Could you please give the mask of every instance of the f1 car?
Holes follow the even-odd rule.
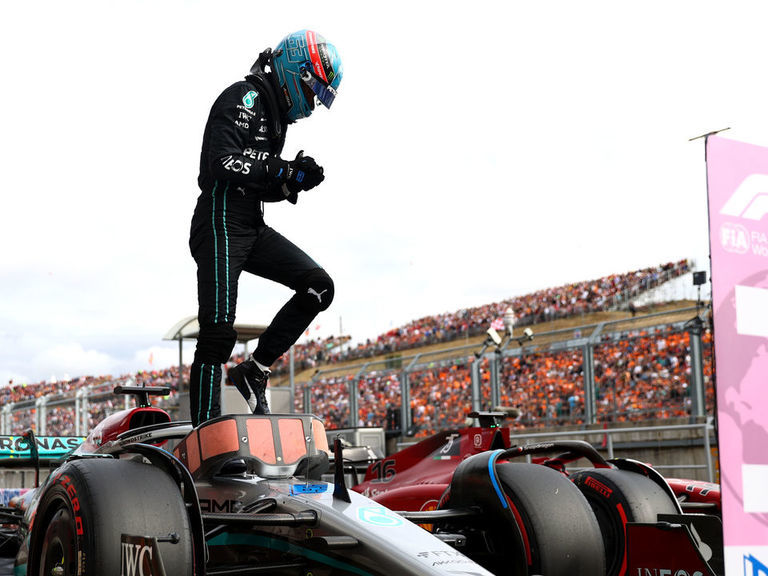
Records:
[[[429,512],[480,506],[481,513],[474,517],[463,517],[461,527],[452,518],[434,520],[429,528],[435,533],[460,531],[468,537],[464,552],[497,574],[509,573],[507,566],[516,565],[513,574],[576,574],[571,565],[573,550],[588,551],[588,556],[605,556],[605,574],[610,576],[671,574],[720,576],[724,573],[719,485],[710,483],[679,479],[666,479],[651,466],[634,460],[618,458],[606,461],[589,443],[578,441],[549,442],[516,446],[508,428],[501,426],[505,413],[476,412],[469,415],[477,425],[461,429],[442,431],[391,456],[370,462],[358,459],[352,489],[418,522],[430,520]],[[586,460],[589,467],[567,471],[566,465]],[[365,467],[364,481],[356,483],[356,471]],[[593,514],[584,514],[585,505]],[[595,566],[593,574],[603,573]]]
[[[517,456],[562,449],[553,445],[508,446],[493,414],[481,416],[481,427],[437,437],[371,465],[364,483],[347,490],[345,468],[349,464],[338,437],[331,454],[322,421],[309,414],[223,416],[194,428],[187,422],[171,422],[167,412],[150,406],[149,395],[169,393],[167,389],[118,387],[115,392],[136,395],[139,407],[116,413],[104,420],[39,483],[1,511],[4,533],[16,547],[14,575],[76,576],[310,574],[404,575],[453,574],[533,576],[639,574],[677,567],[671,574],[715,576],[704,558],[704,545],[695,539],[693,525],[683,521],[677,501],[650,471],[638,464],[596,463],[592,475],[565,474],[563,463],[590,450],[581,444],[568,445],[566,451],[539,464],[515,461]],[[658,538],[658,530],[684,554],[670,557],[655,553],[647,557],[648,543]],[[17,454],[38,465],[53,457],[39,453],[37,440],[29,434],[29,451]],[[668,514],[635,524],[647,507],[655,511],[669,500]],[[624,510],[626,517],[616,524],[614,510]],[[611,504],[601,509],[595,492]],[[322,480],[329,471],[333,481]]]
[[[323,423],[313,415],[223,416],[194,428],[188,423],[172,423],[167,413],[149,405],[150,394],[168,395],[169,389],[118,387],[115,392],[137,395],[139,407],[112,414],[94,428],[81,445],[68,454],[38,487],[14,498],[13,505],[1,511],[3,526],[15,525],[13,536],[17,549],[13,575],[42,576],[209,576],[267,574],[342,575],[485,575],[492,574],[457,549],[462,539],[460,535],[432,534],[371,499],[345,489],[341,457],[336,460],[336,483],[320,481],[320,473],[328,469],[328,445]],[[29,434],[28,453],[18,454],[40,465],[41,459],[34,436]],[[179,441],[171,452],[161,447],[170,441]]]

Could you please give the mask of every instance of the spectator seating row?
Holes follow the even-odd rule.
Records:
[[[419,436],[428,435],[439,429],[464,425],[471,408],[471,363],[480,361],[481,401],[484,409],[494,409],[490,404],[490,374],[487,360],[470,356],[408,372],[411,420],[403,430],[400,424],[403,373],[394,370],[373,372],[360,376],[329,377],[314,382],[310,391],[312,412],[323,418],[328,429],[351,427],[349,392],[351,386],[357,390],[359,411],[358,426],[381,426],[387,431]],[[692,368],[689,333],[679,327],[661,326],[648,329],[606,335],[593,347],[597,421],[607,423],[691,415],[692,401],[689,386]],[[517,415],[510,425],[517,430],[546,425],[583,424],[585,415],[583,348],[555,351],[537,349],[524,355],[503,357],[501,364],[501,405],[514,408]],[[702,337],[706,411],[711,415],[714,410],[712,332],[706,329]],[[301,409],[304,390],[299,390],[295,399],[297,409]]]
[[[627,308],[640,294],[691,271],[691,261],[681,260],[620,274],[614,274],[602,278],[554,287],[484,305],[421,318],[355,345],[343,346],[351,339],[347,336],[314,340],[294,346],[294,364],[300,370],[350,360],[366,358],[438,343],[448,342],[483,333],[495,319],[502,318],[507,308],[512,308],[516,316],[516,326],[522,326],[621,307]],[[288,370],[289,357],[285,354],[273,367],[273,372],[278,375]]]

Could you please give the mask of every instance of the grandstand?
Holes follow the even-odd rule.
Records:
[[[315,372],[308,385],[296,389],[295,409],[312,411],[325,419],[328,427],[378,426],[405,436],[424,436],[441,428],[464,425],[467,414],[473,410],[473,367],[476,367],[481,410],[502,408],[516,414],[510,425],[516,429],[595,423],[615,423],[691,416],[703,413],[712,414],[714,402],[711,331],[706,329],[698,336],[702,351],[702,383],[705,399],[699,412],[692,394],[693,363],[690,321],[698,312],[694,302],[678,302],[660,306],[653,315],[632,316],[627,312],[603,312],[586,317],[594,323],[582,324],[573,318],[534,325],[537,342],[476,358],[474,352],[480,348],[484,338],[478,337],[461,346],[434,346],[416,351],[411,355],[390,355],[361,364],[346,362]],[[357,389],[357,419],[353,415],[349,389]],[[585,393],[589,389],[594,397],[591,415],[587,413]],[[498,398],[494,398],[492,384],[494,370],[499,372]],[[611,331],[598,332],[598,327],[611,325]],[[404,429],[398,423],[409,422]]]
[[[506,407],[514,416],[510,426],[519,430],[553,425],[632,421],[713,413],[712,338],[706,326],[701,335],[705,405],[697,406],[691,384],[694,373],[690,327],[685,323],[699,312],[690,301],[652,305],[646,309],[630,306],[644,295],[690,272],[691,263],[681,261],[548,289],[486,305],[422,318],[353,346],[348,335],[321,339],[294,346],[295,371],[293,410],[309,409],[325,420],[328,429],[362,426],[382,426],[388,433],[406,437],[423,436],[443,427],[462,425],[475,404],[484,409]],[[127,399],[116,399],[109,393],[115,384],[131,380],[139,384],[169,386],[173,391],[161,404],[172,413],[179,407],[178,381],[189,382],[189,365],[167,369],[119,376],[85,376],[62,382],[13,385],[0,389],[2,404],[2,432],[17,434],[32,426],[39,433],[62,435],[82,434],[105,415],[123,407]],[[476,358],[487,328],[510,306],[516,311],[516,327],[531,326],[536,334],[535,342]],[[288,387],[287,358],[282,358],[275,367],[272,387]],[[233,357],[228,366],[241,360]]]
[[[323,353],[323,348],[334,343],[333,338],[295,347],[295,360],[301,368],[316,367],[318,363],[332,363],[355,359],[360,359],[473,337],[484,333],[493,321],[503,316],[506,309],[511,307],[515,311],[516,326],[520,327],[562,319],[581,318],[596,312],[616,310],[629,310],[637,302],[660,287],[682,278],[690,272],[692,264],[688,259],[629,272],[550,288],[488,304],[421,318],[348,348],[336,348],[330,353]],[[284,355],[273,367],[273,374],[279,374],[287,369],[287,359]]]

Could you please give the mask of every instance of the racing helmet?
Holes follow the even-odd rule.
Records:
[[[342,62],[334,45],[326,41],[324,37],[311,30],[301,30],[284,37],[274,50],[271,65],[288,107],[286,114],[289,122],[294,122],[301,118],[309,117],[313,111],[315,98],[328,109],[333,102],[343,75]]]

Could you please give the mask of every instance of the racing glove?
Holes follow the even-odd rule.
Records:
[[[310,190],[320,184],[324,179],[323,168],[317,164],[312,157],[305,156],[301,150],[293,161],[287,161],[277,157],[270,157],[267,162],[267,174],[272,181],[280,184],[285,197],[294,203],[298,192]]]

